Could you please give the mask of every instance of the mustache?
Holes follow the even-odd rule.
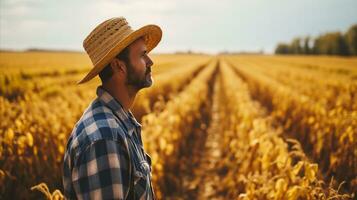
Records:
[[[145,74],[149,74],[151,71],[151,67],[147,67],[146,72]]]

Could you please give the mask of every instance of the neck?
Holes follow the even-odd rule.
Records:
[[[119,85],[121,84],[116,85],[112,84],[103,84],[102,87],[111,95],[118,101],[119,101],[121,105],[122,105],[125,111],[128,111],[132,106],[134,102],[136,95],[138,91],[137,89],[130,86],[124,85]]]

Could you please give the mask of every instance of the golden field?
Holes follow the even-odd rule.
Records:
[[[315,56],[209,55],[164,54],[152,56],[154,63],[153,69],[154,86],[139,92],[132,110],[137,119],[143,124],[143,134],[144,146],[153,159],[153,182],[156,195],[160,199],[354,199],[357,194],[357,58]],[[0,199],[36,199],[46,197],[31,187],[44,182],[51,189],[47,193],[47,198],[51,198],[51,192],[57,189],[52,198],[61,198],[62,183],[61,176],[63,156],[67,139],[74,125],[90,102],[94,99],[96,86],[101,82],[97,79],[79,87],[76,83],[91,66],[89,58],[83,53],[55,52],[0,52],[0,186]],[[42,191],[47,190],[41,185]]]

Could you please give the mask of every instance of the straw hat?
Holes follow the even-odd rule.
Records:
[[[93,64],[93,67],[87,75],[81,80],[77,82],[79,84],[84,83],[90,80],[96,76],[106,65],[110,63],[112,59],[124,49],[137,39],[143,37],[145,41],[147,47],[147,51],[150,52],[154,48],[155,48],[160,41],[162,36],[162,32],[160,28],[156,25],[147,25],[137,30],[133,30],[128,24],[128,23],[124,17],[119,17],[115,18],[112,18],[105,21],[98,25],[86,38],[83,43],[83,47],[89,56]]]

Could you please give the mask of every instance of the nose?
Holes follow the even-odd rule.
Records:
[[[153,64],[153,62],[149,56],[147,56],[147,67],[151,67]]]

